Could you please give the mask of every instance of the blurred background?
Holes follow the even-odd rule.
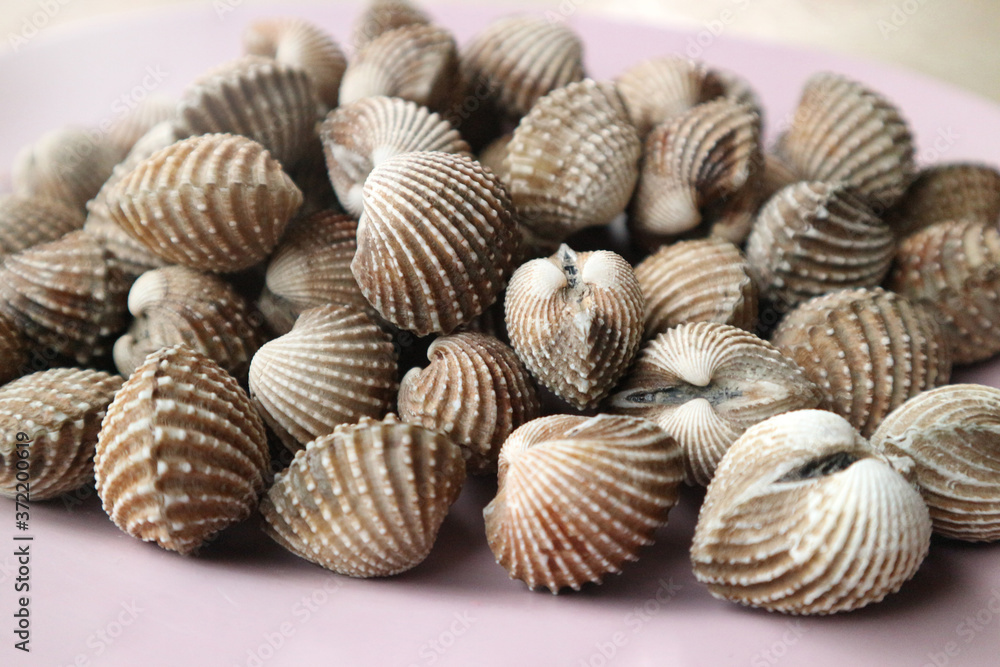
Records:
[[[592,15],[604,15],[646,23],[713,31],[724,28],[728,33],[783,43],[819,48],[894,63],[940,78],[1000,102],[1000,3],[995,0],[964,0],[960,2],[940,0],[520,0],[516,2],[493,0],[488,4],[557,12],[572,9]],[[186,3],[173,0],[1,0],[0,5],[0,52],[9,50],[21,35],[62,30],[78,21],[99,20],[106,16],[165,6],[208,5],[219,2],[244,6],[280,6],[276,0],[194,0]],[[424,0],[421,4],[430,7],[443,4],[486,4]],[[343,0],[322,0],[327,7]]]

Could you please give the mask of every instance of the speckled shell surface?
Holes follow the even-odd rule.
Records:
[[[918,393],[948,383],[951,371],[951,354],[946,336],[932,313],[902,296],[879,288],[842,290],[807,301],[786,315],[770,339],[782,352],[797,362],[823,393],[822,407],[843,416],[867,438],[890,412]]]
[[[652,420],[677,440],[683,449],[686,481],[690,484],[708,485],[717,466],[732,443],[750,427],[775,415],[794,410],[816,408],[821,402],[820,391],[794,362],[782,355],[773,345],[745,331],[723,324],[703,322],[682,325],[657,336],[644,347],[638,360],[616,393],[609,398],[608,407],[616,413]]]
[[[81,487],[93,478],[93,458],[102,419],[117,390],[121,387],[124,379],[100,371],[64,368],[56,368],[31,374],[0,387],[0,490],[0,494],[13,499],[19,490],[33,501],[49,499]],[[18,479],[18,460],[27,462],[24,479]],[[25,482],[19,489],[18,481]]]
[[[897,590],[916,573],[930,546],[931,523],[927,508],[915,488],[898,470],[908,471],[910,460],[888,459],[876,452],[842,417],[824,411],[797,411],[775,417],[748,430],[730,449],[718,469],[701,508],[691,551],[695,575],[715,597],[783,613],[823,615],[853,610],[878,601]]]
[[[250,367],[249,384],[251,397],[265,421],[291,451],[296,451],[315,438],[332,433],[337,425],[354,423],[363,417],[381,418],[392,408],[397,388],[397,366],[391,338],[378,327],[369,315],[341,305],[327,305],[307,310],[301,314],[290,332],[265,344],[254,357]]]
[[[296,455],[289,467],[279,474],[260,506],[267,534],[294,554],[335,572],[356,577],[377,577],[394,575],[415,567],[429,555],[441,524],[459,494],[465,479],[465,468],[460,448],[442,434],[400,422],[392,416],[380,422],[364,418],[358,425],[340,427],[333,434],[316,439]]]
[[[79,210],[70,207],[57,200],[34,196],[0,195],[0,256],[14,253],[32,246],[55,240],[68,233],[82,228],[84,219]]]
[[[889,212],[887,219],[899,237],[904,237],[940,221],[969,219],[996,224],[1000,219],[1000,172],[996,167],[978,163],[943,163],[923,168],[916,176],[899,202]]]
[[[444,433],[462,447],[468,472],[482,475],[495,471],[501,445],[513,430],[540,415],[540,406],[528,371],[512,349],[491,336],[473,332],[462,332],[436,339],[428,349],[429,366],[410,370],[402,379],[398,399],[399,415],[405,421]]]
[[[358,247],[350,268],[363,292],[382,317],[400,327],[422,335],[433,332],[447,333],[477,316],[494,302],[513,270],[520,246],[515,213],[505,190],[493,174],[469,157],[438,152],[404,154],[387,160],[372,172],[364,186],[364,211],[358,227]]]
[[[97,491],[112,522],[132,536],[187,555],[196,550],[220,530],[249,516],[256,507],[270,463],[264,426],[239,383],[211,360],[179,344],[150,355],[125,383],[107,411],[98,440],[95,459]]]
[[[666,523],[669,510],[676,504],[681,473],[680,450],[670,436],[647,420],[608,415],[589,417],[556,415],[531,421],[517,429],[504,443],[499,460],[499,486],[497,495],[484,510],[487,538],[498,563],[532,589],[543,586],[555,593],[564,588],[578,589],[587,582],[600,583],[607,574],[620,572],[625,562],[636,560],[641,546],[652,543],[654,530]]]

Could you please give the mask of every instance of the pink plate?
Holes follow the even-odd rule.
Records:
[[[620,576],[579,593],[556,596],[528,591],[496,565],[485,541],[481,511],[495,490],[489,483],[472,481],[443,527],[433,554],[412,572],[388,580],[362,581],[337,576],[282,551],[251,522],[227,531],[197,557],[185,558],[127,537],[109,522],[94,496],[31,505],[31,654],[13,649],[16,576],[14,503],[0,500],[0,665],[201,666],[237,667],[334,665],[425,666],[717,666],[1000,665],[1000,545],[969,545],[936,539],[926,562],[900,593],[862,611],[828,618],[793,618],[739,607],[713,598],[692,577],[688,552],[699,497],[690,490],[652,546]],[[17,52],[0,55],[0,183],[16,151],[46,130],[67,123],[98,124],[126,113],[130,103],[152,90],[176,95],[203,70],[240,54],[240,31],[253,18],[278,13],[311,17],[346,43],[356,10],[332,6],[275,4],[270,8],[242,7],[242,0],[219,0],[196,7],[146,13],[69,28],[44,30]],[[973,159],[996,163],[1000,157],[1000,108],[947,85],[881,65],[825,54],[696,33],[672,31],[573,15],[568,20],[584,37],[591,75],[608,78],[642,58],[681,52],[738,72],[750,80],[765,105],[771,137],[787,118],[805,78],[821,69],[841,71],[885,93],[904,109],[917,133],[922,161]],[[432,13],[462,40],[501,11],[442,6]],[[960,378],[1000,386],[1000,367],[996,363],[960,374]]]

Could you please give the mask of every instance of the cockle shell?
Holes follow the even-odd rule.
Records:
[[[723,96],[725,92],[724,82],[715,71],[707,67],[705,63],[676,56],[668,56],[643,61],[622,72],[615,81],[628,110],[631,120],[643,139],[654,127],[700,104]]]
[[[513,138],[513,133],[509,132],[492,141],[480,151],[477,157],[481,164],[494,172],[505,185],[509,182],[509,175],[504,166],[510,143]]]
[[[75,231],[57,240],[30,248],[4,258],[0,271],[0,313],[10,319],[16,328],[36,344],[73,358],[81,365],[107,352],[107,345],[124,327],[126,319],[126,301],[129,284],[113,263],[108,252],[98,240],[85,231]]]
[[[489,91],[490,97],[495,99],[503,113],[513,118],[518,118],[528,113],[538,100],[552,91],[584,78],[582,42],[574,32],[561,22],[554,22],[538,16],[509,16],[494,21],[468,43],[462,51],[462,76],[469,94],[481,88]]]
[[[758,315],[758,290],[750,275],[749,264],[738,248],[730,242],[715,238],[679,242],[664,246],[636,266],[635,273],[641,287],[646,307],[645,336],[649,338],[678,325],[691,322],[715,322],[752,330],[756,326]]]
[[[872,437],[872,444],[886,454],[913,458],[918,486],[929,509],[934,531],[951,538],[969,541],[1000,541],[1000,388],[967,384],[941,387],[915,396],[888,416]]]
[[[369,0],[368,5],[363,13],[358,17],[354,29],[353,43],[355,52],[360,51],[370,42],[384,33],[404,26],[416,24],[426,24],[430,22],[429,17],[418,7],[407,0]]]
[[[265,344],[254,357],[250,367],[249,386],[252,399],[265,421],[291,451],[296,451],[315,438],[332,433],[338,425],[357,422],[362,417],[382,418],[392,408],[397,388],[397,366],[391,338],[379,328],[369,314],[339,305],[327,305],[303,311],[290,332]]]
[[[731,448],[720,464],[702,505],[691,551],[695,575],[715,597],[783,613],[824,615],[861,608],[897,591],[915,573],[929,550],[931,526],[927,508],[916,489],[904,476],[913,462],[881,456],[845,419],[825,411],[806,410],[779,415],[749,429]]]
[[[647,344],[634,367],[608,404],[613,412],[653,420],[677,440],[683,450],[686,482],[707,486],[729,446],[751,426],[775,415],[794,410],[816,408],[821,402],[820,391],[794,362],[782,355],[773,345],[741,329],[712,322],[683,324],[659,335]]]
[[[135,319],[127,333],[117,340],[113,350],[115,365],[122,375],[129,376],[142,364],[148,354],[159,349],[182,343],[211,359],[235,378],[245,380],[251,359],[266,339],[262,318],[231,285],[214,275],[179,266],[169,266],[144,273],[133,285],[128,296],[128,308]]]
[[[80,211],[70,207],[58,200],[35,196],[0,195],[0,256],[15,253],[26,248],[57,239],[68,233],[83,228],[84,218]]]
[[[249,516],[255,509],[270,463],[264,427],[245,392],[232,377],[207,357],[184,346],[178,345],[154,352],[127,380],[107,410],[97,443],[95,461],[96,487],[106,513],[119,528],[132,536],[184,554],[190,554],[220,530]]]
[[[589,417],[555,415],[534,420],[518,428],[504,443],[499,460],[499,488],[496,496],[484,510],[487,538],[498,563],[532,589],[543,585],[554,593],[568,587],[578,591],[585,582],[601,583],[606,574],[620,572],[624,562],[636,560],[641,546],[652,544],[654,531],[666,523],[669,511],[677,502],[682,471],[680,449],[668,434],[647,420],[608,415]]]
[[[544,241],[557,243],[581,228],[608,223],[625,209],[636,183],[641,145],[613,83],[587,80],[567,85],[541,98],[515,129],[502,168],[514,204],[519,211],[521,222],[533,235]]]
[[[525,262],[514,274],[507,291],[505,304],[508,333],[518,355],[538,381],[559,397],[580,409],[592,408],[607,394],[626,370],[637,352],[642,338],[645,315],[642,292],[633,270],[623,258],[611,251],[575,252],[564,244],[553,256]]]
[[[823,391],[822,407],[843,416],[866,437],[870,436],[889,413],[915,394],[948,383],[951,370],[951,355],[946,336],[930,311],[900,295],[877,288],[861,288],[837,291],[805,302],[786,315],[772,335],[771,342],[801,366],[807,376]]]
[[[247,54],[267,57],[302,69],[310,79],[316,95],[320,102],[331,108],[336,107],[341,80],[347,65],[346,57],[337,42],[321,28],[305,19],[289,17],[261,19],[250,24],[243,34],[244,49]]]
[[[5,315],[0,314],[0,385],[4,384],[38,368],[29,366],[29,353],[32,347],[17,327],[12,319]]]
[[[482,474],[495,471],[501,445],[514,429],[540,415],[540,406],[529,374],[513,350],[493,337],[473,332],[462,332],[436,339],[428,349],[427,356],[430,363],[426,368],[413,368],[404,376],[400,386],[398,401],[400,417],[405,421],[444,433],[463,448],[468,473]]]
[[[229,133],[246,137],[260,143],[285,167],[294,164],[304,152],[313,132],[318,116],[319,103],[307,72],[302,68],[268,58],[248,55],[213,70],[194,83],[183,96],[178,109],[178,125],[183,137],[216,133]]]
[[[290,466],[277,475],[260,508],[268,535],[294,554],[335,572],[355,577],[377,577],[394,575],[415,567],[427,557],[450,506],[457,499],[466,477],[460,448],[442,434],[398,421],[393,415],[380,422],[364,418],[358,425],[342,426],[332,434],[314,440],[297,453]]]
[[[340,202],[348,212],[358,218],[363,212],[363,185],[372,169],[393,156],[412,151],[439,151],[451,153],[467,153],[469,147],[454,128],[445,120],[425,107],[403,99],[386,97],[368,97],[349,104],[345,104],[328,115],[320,130],[330,180]]]
[[[93,458],[102,419],[117,390],[122,386],[123,378],[99,371],[65,368],[56,368],[31,374],[0,387],[0,494],[13,499],[19,490],[32,501],[49,499],[81,487],[93,478]],[[19,470],[25,473],[19,481],[17,474]],[[19,460],[25,464],[23,468],[18,466]]]
[[[261,144],[237,135],[215,134],[194,137],[176,143],[155,153],[132,170],[107,193],[107,204],[112,218],[130,234],[163,259],[201,270],[228,272],[244,269],[267,257],[276,244],[288,221],[302,204],[302,193]]]
[[[128,107],[126,112],[117,119],[107,132],[108,140],[116,147],[120,154],[127,157],[134,148],[137,142],[146,135],[155,127],[163,123],[168,123],[172,125],[176,116],[177,104],[176,100],[165,95],[152,93],[133,106]]]
[[[895,252],[895,238],[889,226],[862,200],[854,195],[851,188],[841,183],[799,182],[781,190],[773,196],[757,215],[746,245],[747,258],[763,301],[782,314],[810,298],[839,289],[858,287],[873,287],[881,283],[888,272]]]
[[[986,223],[974,220],[952,220],[940,222],[920,230],[900,243],[895,265],[887,283],[890,288],[923,305],[939,316],[949,339],[955,364],[965,364],[987,359],[1000,352],[1000,231],[996,222]]]
[[[450,32],[436,25],[415,24],[398,28],[379,35],[358,52],[347,67],[340,88],[340,104],[347,104],[367,97],[384,96],[403,98],[437,111],[447,110],[455,95],[459,74],[459,62],[456,44]]]
[[[363,187],[364,212],[358,226],[358,247],[350,268],[366,298],[385,319],[420,336],[433,332],[448,333],[475,317],[492,304],[503,287],[520,252],[517,220],[506,191],[494,175],[468,156],[437,152],[401,154],[384,162],[373,170]]]
[[[1000,172],[995,167],[973,163],[943,163],[925,168],[919,172],[900,201],[889,212],[887,219],[899,237],[904,237],[938,222],[949,220],[971,219],[996,224],[1000,218]]]
[[[759,199],[762,204],[767,202],[779,191],[790,185],[800,182],[802,179],[787,165],[776,154],[768,152],[763,155],[763,165],[759,189]]]
[[[77,127],[66,127],[48,132],[18,153],[11,168],[11,177],[14,194],[25,196],[38,196],[56,200],[71,208],[83,210],[86,202],[95,196],[122,156],[121,150],[99,132]]]
[[[776,154],[803,180],[843,182],[855,188],[856,193],[882,213],[902,196],[914,173],[914,143],[911,131],[897,108],[880,94],[839,74],[821,73],[810,78],[807,82],[788,130],[779,141]]]
[[[646,139],[644,155],[630,221],[639,231],[651,234],[677,236],[704,225],[716,235],[739,244],[746,237],[757,203],[755,193],[760,176],[759,167],[762,162],[760,142],[760,118],[752,108],[726,99],[720,99],[700,104],[655,127]]]

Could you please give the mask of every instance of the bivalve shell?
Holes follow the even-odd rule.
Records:
[[[79,210],[70,207],[60,201],[36,196],[0,195],[0,256],[11,254],[36,245],[58,239],[68,233],[83,228],[84,218]]]
[[[121,155],[128,156],[138,141],[146,135],[155,127],[164,123],[172,124],[176,117],[177,101],[169,96],[154,93],[145,97],[126,113],[120,116],[107,131],[108,139],[112,144],[116,146]]]
[[[422,10],[407,0],[370,0],[364,12],[358,17],[354,29],[353,44],[355,52],[360,51],[370,42],[385,32],[409,25],[430,23],[430,19]]]
[[[968,219],[994,224],[1000,223],[1000,172],[993,166],[971,163],[945,163],[927,167],[919,172],[900,201],[889,212],[888,221],[898,236],[902,238],[931,225],[942,221]]]
[[[700,104],[723,96],[725,92],[724,82],[715,71],[707,67],[705,63],[676,56],[667,56],[643,61],[629,68],[619,75],[615,82],[629,112],[630,117],[641,137],[645,138],[654,127]]]
[[[32,350],[30,345],[12,319],[7,316],[0,314],[0,384],[4,384],[26,374],[31,370],[35,370],[42,366],[29,366],[29,354]]]

